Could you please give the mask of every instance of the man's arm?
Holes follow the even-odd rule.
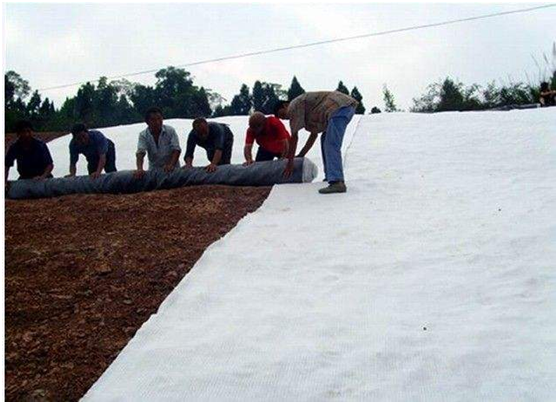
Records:
[[[193,159],[194,158],[185,156],[184,161],[185,163],[184,168],[192,168],[193,164]]]
[[[245,142],[244,153],[245,161],[244,165],[249,165],[253,163],[252,151],[254,140],[255,142],[255,137],[251,129],[249,128],[248,128],[246,133]]]
[[[283,149],[281,155],[281,159],[283,159],[287,157],[289,152],[289,139],[283,139],[282,141],[283,145]]]
[[[135,179],[136,178],[142,178],[145,172],[143,168],[144,158],[147,152],[140,150],[136,153],[136,171],[134,174]]]
[[[298,140],[298,130],[295,129],[291,122],[291,136],[289,146],[289,150],[287,156],[287,164],[284,171],[284,177],[290,177],[292,174],[294,166],[294,156],[296,151]]]
[[[207,172],[211,173],[216,171],[218,165],[221,160],[223,152],[222,150],[218,149],[216,149],[213,158],[210,164],[205,168]]]
[[[313,146],[318,135],[317,133],[311,133],[305,145],[301,150],[297,157],[304,157],[312,147]]]
[[[253,163],[254,161],[253,162],[252,152],[253,144],[246,144],[244,148],[244,153],[245,161],[244,165],[249,165]]]
[[[179,149],[177,150],[173,150],[168,162],[165,166],[164,168],[165,172],[170,172],[174,170],[179,159],[181,150]]]
[[[52,163],[46,166],[45,170],[42,175],[35,177],[35,179],[39,180],[46,179],[51,173],[54,167],[54,166]]]
[[[79,154],[74,145],[74,140],[72,140],[69,147],[70,151],[70,165],[69,174],[65,176],[68,177],[74,177],[76,174],[77,170],[76,166],[77,162],[79,159]]]
[[[193,131],[191,131],[188,137],[187,141],[187,145],[186,152],[184,158],[185,165],[184,168],[191,168],[193,164],[194,151],[195,151],[196,144]]]
[[[107,161],[106,154],[101,154],[100,156],[98,165],[96,171],[93,173],[91,175],[92,178],[98,178],[101,174],[101,173],[105,166]]]
[[[77,169],[75,162],[70,164],[69,173],[66,177],[74,177],[76,175]]]

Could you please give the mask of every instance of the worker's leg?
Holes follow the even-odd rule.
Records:
[[[348,106],[339,109],[330,117],[326,131],[326,137],[324,142],[325,150],[327,181],[331,183],[336,182],[343,182],[344,178],[342,162],[341,149],[344,135],[348,124],[352,118],[355,112],[355,108]]]
[[[324,171],[325,178],[326,182],[328,177],[327,172],[327,166],[326,161],[325,146],[326,132],[323,132],[321,136],[320,135],[321,149],[322,159]]]

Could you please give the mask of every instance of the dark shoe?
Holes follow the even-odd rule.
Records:
[[[329,186],[321,189],[319,191],[320,194],[343,193],[345,193],[347,190],[345,183],[341,181],[337,182],[333,182],[332,184],[331,182]]]

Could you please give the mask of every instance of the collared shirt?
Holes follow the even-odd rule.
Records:
[[[347,106],[357,107],[358,101],[349,96],[337,91],[323,91],[321,92],[307,92],[297,97],[290,102],[287,113],[289,117],[291,126],[291,131],[295,132],[303,128],[312,133],[320,133],[326,130],[329,119],[334,112],[340,108]]]
[[[162,168],[168,163],[171,156],[174,151],[181,151],[178,135],[173,127],[164,124],[158,139],[157,145],[153,136],[148,128],[140,132],[138,140],[137,153],[147,153],[149,162],[149,169]],[[176,165],[176,167],[180,166],[178,159]]]
[[[21,179],[30,179],[42,175],[48,166],[53,163],[52,157],[46,144],[40,140],[33,137],[28,145],[24,145],[20,140],[16,140],[9,148],[5,159],[5,167],[12,167],[17,159],[17,169]]]
[[[75,165],[79,158],[79,154],[83,154],[88,162],[95,162],[99,160],[100,155],[107,154],[109,146],[109,141],[100,131],[94,130],[88,130],[89,141],[86,145],[79,143],[74,137],[70,142],[69,146],[70,152],[70,161],[71,165]]]
[[[208,122],[209,133],[206,139],[201,138],[193,129],[188,135],[187,146],[185,157],[193,158],[196,145],[205,149],[210,154],[216,150],[224,151],[225,150],[232,149],[233,139],[233,135],[228,126],[228,125],[215,122]]]
[[[258,137],[251,128],[247,129],[245,144],[248,145],[252,145],[256,141],[259,146],[268,151],[273,153],[280,154],[283,152],[284,146],[284,140],[288,140],[290,136],[282,122],[277,118],[273,116],[268,116],[265,121],[264,128]]]

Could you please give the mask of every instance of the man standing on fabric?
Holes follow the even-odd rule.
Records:
[[[152,107],[147,110],[145,114],[145,121],[148,127],[139,134],[136,156],[137,169],[134,175],[137,178],[141,178],[145,173],[143,166],[145,155],[147,154],[149,162],[149,169],[162,169],[166,172],[170,172],[180,167],[178,160],[181,152],[178,135],[173,127],[163,124],[163,118],[162,111],[156,107]]]
[[[83,154],[86,158],[88,165],[88,173],[93,178],[98,178],[103,170],[107,173],[117,171],[115,164],[115,148],[114,143],[103,135],[100,131],[94,130],[88,130],[84,124],[78,123],[73,126],[71,131],[73,136],[69,146],[70,152],[70,174],[65,177],[72,177],[76,175],[77,168],[76,165],[79,158],[79,154]]]
[[[184,168],[191,168],[193,163],[195,147],[199,146],[205,149],[207,157],[210,163],[205,170],[210,173],[216,171],[218,165],[230,164],[231,160],[233,141],[234,137],[228,125],[215,122],[209,122],[204,118],[198,118],[193,121],[193,130],[188,134],[187,149],[184,158],[185,164]]]
[[[323,162],[326,179],[329,183],[328,187],[318,190],[322,194],[339,193],[346,192],[346,186],[344,180],[341,151],[342,142],[346,128],[354,114],[358,101],[338,91],[324,91],[320,92],[307,92],[297,97],[288,104],[283,104],[282,108],[278,108],[277,115],[280,119],[290,119],[291,139],[287,165],[285,169],[285,176],[291,176],[294,164],[293,160],[295,155],[298,139],[298,131],[303,128],[310,132],[309,138],[297,157],[304,157],[313,145],[319,133],[323,132],[321,140]]]
[[[259,147],[256,156],[256,162],[263,161],[269,161],[275,158],[284,158],[288,155],[290,135],[283,124],[279,119],[273,116],[266,117],[262,112],[254,112],[249,119],[249,127],[247,130],[245,143],[244,154],[246,160],[244,164],[248,165],[253,163],[252,154],[252,147],[255,140]]]
[[[17,139],[9,148],[5,158],[5,178],[6,188],[10,168],[17,160],[17,170],[20,175],[19,179],[30,179],[41,180],[52,177],[51,173],[54,167],[52,157],[46,144],[33,136],[33,129],[32,124],[28,121],[18,121],[15,128],[17,136]]]

